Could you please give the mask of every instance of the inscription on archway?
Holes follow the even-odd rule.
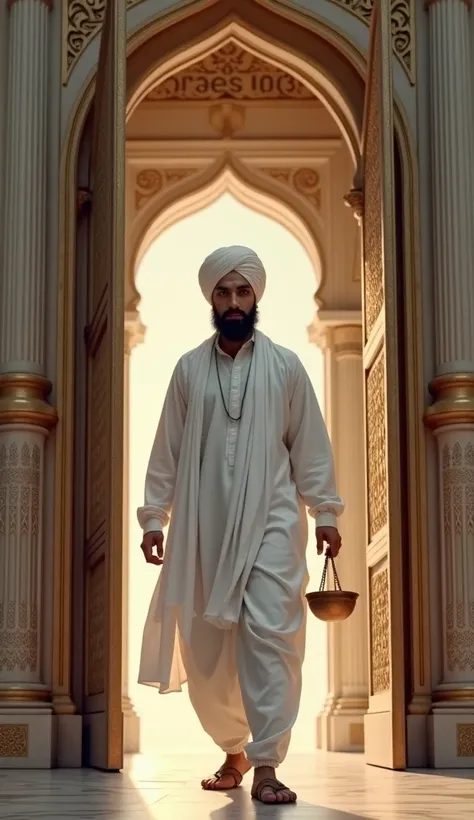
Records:
[[[235,99],[233,100],[316,99],[311,91],[292,76],[240,47],[237,43],[229,42],[203,59],[169,78],[154,88],[146,97],[146,102],[165,101]]]

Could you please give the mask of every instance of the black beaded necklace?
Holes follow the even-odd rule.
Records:
[[[246,382],[242,398],[240,411],[240,415],[236,418],[230,414],[225,401],[224,395],[219,372],[218,360],[217,345],[217,341],[214,346],[215,362],[217,375],[223,406],[225,410],[226,414],[231,421],[236,422],[240,421],[242,417],[244,403],[246,395],[249,382],[250,374],[253,362],[253,351]]]

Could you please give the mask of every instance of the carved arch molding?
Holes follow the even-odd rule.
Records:
[[[72,71],[88,44],[100,30],[104,14],[105,0],[67,0],[67,12],[64,16],[62,53],[63,53],[63,84],[67,84]],[[415,41],[415,0],[391,0],[392,10],[392,27],[393,49],[408,76],[411,83],[415,84],[415,63],[414,59]],[[341,7],[363,22],[369,24],[373,4],[373,0],[330,0],[335,4]],[[139,4],[143,0],[126,0],[129,9]]]

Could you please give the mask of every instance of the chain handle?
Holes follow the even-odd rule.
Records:
[[[335,560],[330,551],[327,551],[326,554],[320,587],[319,591],[322,592],[325,590],[326,581],[329,562],[330,560],[332,566],[334,581],[334,587],[335,591],[342,591],[342,590],[335,564]]]

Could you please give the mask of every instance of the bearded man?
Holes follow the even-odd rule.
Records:
[[[310,380],[296,354],[275,344],[255,328],[259,302],[265,290],[266,276],[262,262],[250,248],[234,246],[219,249],[206,258],[199,272],[199,284],[211,307],[216,334],[179,360],[169,385],[147,471],[144,504],[137,512],[144,533],[142,547],[147,563],[163,566],[144,629],[139,682],[157,687],[161,693],[177,692],[187,680],[190,699],[202,726],[224,753],[225,760],[214,776],[201,781],[205,790],[225,790],[238,787],[247,771],[254,769],[252,796],[263,803],[294,803],[297,795],[278,780],[275,771],[285,758],[300,702],[306,623],[305,591],[308,578],[305,553],[307,540],[306,506],[316,523],[317,553],[322,554],[325,543],[335,557],[342,543],[335,523],[344,506],[335,489],[332,452],[327,431]],[[170,522],[165,552],[162,528]]]

